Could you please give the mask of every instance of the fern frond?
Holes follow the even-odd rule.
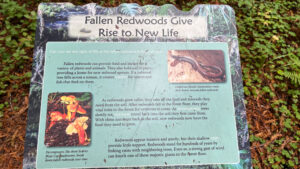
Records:
[[[293,64],[299,66],[300,69],[300,59],[296,57],[293,58],[291,58],[293,62]]]
[[[300,73],[285,71],[284,70],[283,76],[289,79],[294,83],[300,85]]]
[[[120,13],[125,15],[132,16],[142,13],[142,11],[141,7],[137,4],[123,4],[121,5],[120,5],[118,9],[120,12]]]

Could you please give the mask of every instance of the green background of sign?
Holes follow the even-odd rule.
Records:
[[[137,166],[148,166],[165,165],[165,161],[168,165],[185,165],[216,164],[239,163],[239,157],[236,126],[233,100],[233,96],[228,53],[228,47],[226,43],[181,43],[179,42],[165,43],[99,43],[47,42],[42,98],[38,145],[37,168],[91,167]],[[101,104],[102,98],[131,98],[144,97],[148,98],[175,97],[186,97],[184,96],[203,97],[209,97],[211,101],[208,114],[209,120],[205,121],[183,121],[171,128],[166,128],[165,125],[171,124],[171,121],[144,121],[135,127],[115,127],[111,128],[95,127],[94,124],[95,104]],[[91,145],[84,147],[71,147],[47,148],[44,144],[45,128],[45,124],[47,109],[47,100],[48,94],[55,92],[91,92],[93,96]],[[161,158],[136,158],[108,159],[107,154],[107,144],[113,143],[115,138],[136,138],[159,137],[177,137],[202,136],[219,137],[221,144],[225,146],[225,151],[215,153],[211,152],[205,156],[193,156]],[[222,50],[225,57],[226,83],[197,83],[177,84],[168,82],[167,55],[167,50]],[[132,61],[136,62],[142,59],[152,65],[152,79],[102,79],[98,80],[93,84],[56,84],[56,68],[63,65],[64,62],[103,62],[108,61],[113,62]],[[87,155],[88,161],[84,162],[80,161],[76,162],[44,162],[46,149],[53,151],[58,150],[89,150]],[[219,86],[219,92],[175,92],[175,85],[192,85]],[[112,53],[88,53],[93,50],[104,51],[112,51]],[[142,51],[135,53],[122,53],[120,56],[120,51]],[[76,53],[68,53],[65,51],[80,51]],[[107,159],[105,163],[103,159]]]

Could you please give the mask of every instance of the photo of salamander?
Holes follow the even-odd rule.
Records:
[[[222,50],[169,50],[167,56],[168,54],[168,81],[171,83],[224,83],[226,80],[224,54]]]
[[[92,97],[91,93],[85,92],[78,92],[74,93],[51,93],[48,95],[47,106],[46,125],[45,136],[45,140],[44,142],[47,147],[57,147],[78,146],[86,146],[90,144],[91,140],[91,112],[92,104],[91,106]]]

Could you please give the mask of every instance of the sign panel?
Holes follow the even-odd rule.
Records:
[[[228,52],[228,47],[226,43],[169,43],[165,42],[155,43],[125,43],[49,42],[46,47],[46,57],[39,131],[38,154],[38,168],[48,168],[50,164],[53,168],[76,167],[107,167],[142,166],[158,166],[183,164],[187,165],[235,163],[239,162],[239,157],[232,91]],[[206,59],[211,62],[202,63],[199,70],[193,68],[193,63],[188,60],[176,60],[176,56],[188,59],[194,57],[195,61]],[[219,75],[218,68],[223,73],[217,78],[208,75]],[[216,63],[220,60],[224,61],[221,68]],[[77,111],[69,107],[78,105]],[[75,98],[74,104],[71,100],[71,96]],[[207,77],[200,74],[207,73]],[[176,66],[173,62],[179,62]],[[84,113],[78,111],[81,108]],[[85,101],[83,96],[87,97]]]
[[[138,168],[147,167],[152,168],[173,167],[190,168],[207,166],[211,168],[251,168],[248,134],[243,96],[237,37],[233,10],[227,6],[198,5],[188,12],[182,12],[172,5],[156,6],[140,6],[136,4],[123,4],[115,8],[107,8],[91,4],[83,6],[75,6],[69,3],[46,3],[39,6],[39,13],[30,95],[30,104],[24,156],[23,168],[116,168],[131,167]]]

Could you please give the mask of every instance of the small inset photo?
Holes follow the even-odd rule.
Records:
[[[168,50],[168,81],[171,83],[224,83],[226,80],[224,54],[222,50]]]
[[[47,106],[46,127],[44,144],[49,147],[57,147],[80,146],[86,146],[90,144],[91,140],[91,120],[92,98],[92,94],[88,92],[77,92],[72,93],[68,92],[69,93],[51,93],[48,95]]]

